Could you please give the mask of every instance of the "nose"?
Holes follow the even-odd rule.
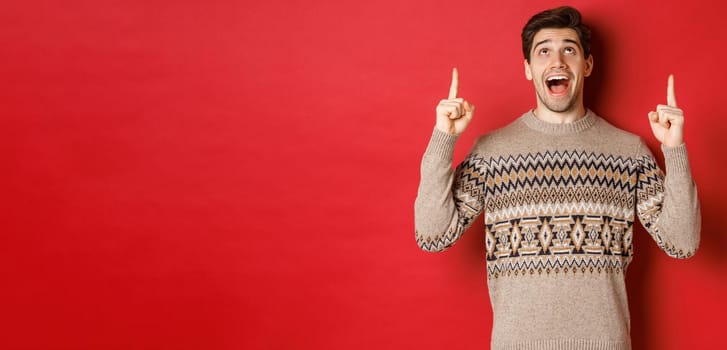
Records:
[[[562,69],[566,67],[565,64],[562,54],[558,53],[559,54],[553,55],[553,60],[551,65],[551,69]]]

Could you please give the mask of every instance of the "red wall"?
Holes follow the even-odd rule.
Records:
[[[560,3],[549,1],[257,1],[7,1],[0,12],[0,180],[1,349],[374,349],[484,349],[489,343],[491,316],[486,284],[481,218],[454,248],[440,255],[421,252],[414,242],[413,204],[419,177],[419,162],[434,124],[435,105],[448,91],[452,65],[460,68],[460,94],[478,106],[475,119],[458,144],[456,159],[460,161],[477,135],[507,123],[536,104],[532,86],[524,77],[519,37],[521,27],[533,13]],[[588,106],[618,126],[644,136],[656,151],[646,113],[665,100],[667,74],[675,73],[677,100],[686,113],[686,138],[703,208],[702,247],[692,260],[674,260],[665,256],[642,229],[637,232],[635,261],[627,274],[635,349],[707,349],[727,346],[723,331],[727,302],[725,216],[727,157],[725,151],[725,6],[716,1],[619,1],[572,1],[594,28],[595,73],[586,83]]]

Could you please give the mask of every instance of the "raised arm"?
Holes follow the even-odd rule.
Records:
[[[440,101],[436,109],[436,125],[421,163],[421,179],[415,205],[415,215],[416,241],[422,250],[435,252],[445,250],[456,242],[467,228],[482,211],[482,192],[477,189],[483,185],[482,172],[478,171],[481,162],[471,155],[458,167],[456,172],[452,170],[452,157],[455,143],[459,135],[464,131],[471,120],[474,112],[474,105],[457,96],[458,84],[458,72],[455,67],[452,74],[452,81],[448,98]]]
[[[642,142],[639,146],[639,154],[638,158],[640,165],[639,179],[637,187],[637,213],[643,225],[666,254],[675,258],[687,258],[693,256],[699,246],[701,225],[701,217],[696,185],[692,178],[686,148],[683,139],[684,113],[677,107],[674,89],[674,78],[670,74],[667,89],[667,105],[658,105],[656,112],[649,112],[649,119],[654,135],[662,144],[661,148],[665,158],[666,174],[661,171],[647,147]]]

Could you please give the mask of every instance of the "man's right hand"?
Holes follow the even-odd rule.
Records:
[[[441,131],[446,133],[459,135],[464,131],[471,120],[474,112],[475,106],[471,104],[462,98],[457,98],[458,84],[458,72],[456,68],[453,68],[451,85],[448,99],[442,99],[436,108],[436,128]]]

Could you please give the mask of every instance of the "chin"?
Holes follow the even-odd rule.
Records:
[[[568,112],[573,110],[576,106],[576,102],[574,98],[572,98],[566,101],[550,102],[545,102],[544,104],[547,109],[553,112],[560,113]]]
[[[550,95],[545,98],[540,98],[540,101],[544,107],[553,112],[557,113],[561,113],[570,111],[574,109],[576,105],[576,98],[572,97],[565,96],[554,101],[554,100]]]

